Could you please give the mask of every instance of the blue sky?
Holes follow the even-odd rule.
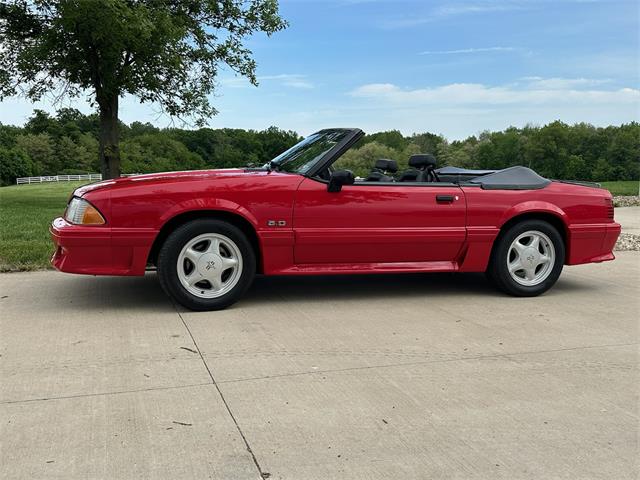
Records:
[[[584,121],[599,125],[618,124],[640,119],[639,60],[639,2],[607,0],[488,0],[447,2],[408,0],[281,0],[281,12],[291,26],[269,38],[259,35],[247,41],[258,63],[259,88],[255,88],[229,71],[220,72],[218,94],[211,100],[220,113],[208,123],[212,127],[265,128],[272,125],[306,134],[329,126],[355,126],[370,132],[397,128],[406,134],[429,131],[457,140],[487,129],[494,130],[531,123],[542,124],[558,119],[571,123]],[[171,122],[152,105],[141,105],[133,98],[122,100],[121,117],[126,123],[136,120],[167,126]],[[35,106],[24,100],[8,99],[1,104],[0,122],[22,124]],[[90,107],[78,100],[70,105],[88,112]],[[46,100],[35,107],[54,110]]]

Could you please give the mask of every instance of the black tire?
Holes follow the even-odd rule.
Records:
[[[561,235],[553,225],[543,220],[525,220],[512,226],[499,235],[494,246],[487,271],[487,275],[493,285],[504,292],[514,296],[523,297],[537,296],[549,290],[556,282],[562,271],[565,259],[565,246]],[[522,285],[512,278],[508,268],[509,250],[513,242],[521,235],[527,232],[537,232],[545,234],[550,241],[555,252],[555,259],[548,275],[538,284],[531,286]]]
[[[168,296],[188,309],[199,311],[218,310],[224,309],[239,300],[252,283],[256,269],[256,256],[252,246],[243,232],[232,224],[216,219],[198,219],[180,226],[170,234],[163,244],[158,254],[157,271],[161,286]],[[236,284],[225,294],[216,298],[201,298],[188,291],[182,284],[178,275],[178,258],[184,246],[190,241],[200,235],[210,233],[223,235],[236,244],[242,257],[242,270]]]

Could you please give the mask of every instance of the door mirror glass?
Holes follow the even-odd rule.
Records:
[[[329,181],[328,188],[328,192],[337,192],[341,191],[343,185],[353,185],[355,181],[354,173],[349,170],[338,170],[333,172],[332,173]]]

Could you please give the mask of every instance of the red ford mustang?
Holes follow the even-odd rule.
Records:
[[[99,275],[143,275],[150,265],[155,265],[164,291],[184,306],[197,310],[222,309],[237,301],[248,288],[255,274],[276,275],[340,274],[400,272],[485,272],[499,289],[516,296],[534,296],[546,291],[556,282],[564,266],[615,259],[612,250],[621,230],[614,221],[612,199],[608,191],[590,186],[544,179],[528,168],[513,167],[497,171],[466,170],[450,167],[437,169],[432,155],[412,155],[407,172],[398,172],[395,161],[380,159],[366,178],[355,178],[351,171],[338,169],[333,163],[364,134],[358,129],[328,129],[315,133],[260,168],[248,168],[141,175],[87,185],[74,191],[63,217],[53,220],[50,233],[57,247],[51,263],[63,272]]]

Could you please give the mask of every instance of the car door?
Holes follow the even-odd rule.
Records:
[[[296,264],[392,263],[407,262],[451,262],[455,260],[465,239],[466,233],[465,225],[466,209],[463,191],[455,184],[398,183],[390,184],[378,184],[374,182],[358,182],[353,185],[343,186],[340,192],[328,192],[326,183],[314,178],[306,178],[298,187],[294,204],[293,225],[295,237],[294,258]]]

